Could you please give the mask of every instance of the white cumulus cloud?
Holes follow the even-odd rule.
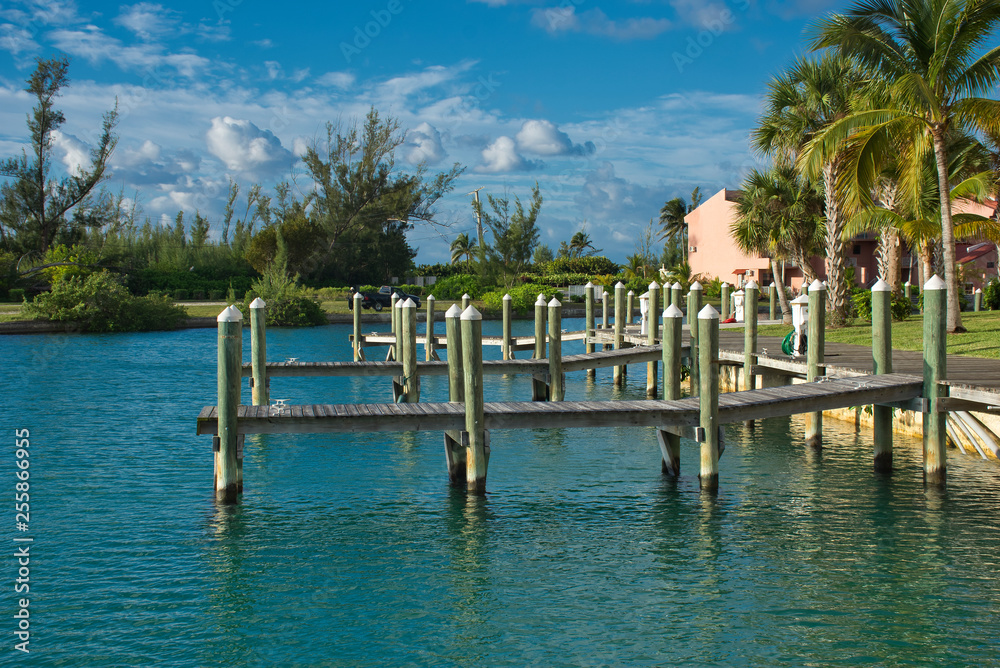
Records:
[[[206,134],[207,149],[226,165],[228,169],[249,173],[264,173],[273,172],[289,166],[293,159],[292,154],[282,146],[280,141],[270,130],[262,130],[249,120],[232,118],[227,116],[212,118],[211,127]]]
[[[611,19],[601,9],[596,8],[577,13],[575,5],[564,5],[559,7],[537,8],[532,11],[531,23],[552,35],[569,32],[601,36],[622,41],[638,39],[651,39],[670,29],[672,25],[669,20],[648,17],[634,18],[618,21]]]
[[[486,148],[482,150],[483,164],[476,167],[475,171],[482,173],[499,173],[531,170],[539,165],[533,161],[528,161],[517,152],[515,140],[507,136],[500,136]]]
[[[592,141],[582,145],[573,143],[567,134],[559,129],[555,124],[547,120],[529,120],[524,123],[516,136],[517,144],[522,150],[540,155],[556,156],[569,155],[585,155],[593,153],[595,148]]]
[[[436,164],[446,157],[447,153],[443,147],[440,132],[427,122],[423,122],[414,129],[407,132],[405,148],[407,161],[414,165],[424,162],[430,165]]]

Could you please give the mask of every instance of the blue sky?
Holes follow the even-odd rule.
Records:
[[[38,56],[69,55],[71,84],[57,102],[68,120],[54,143],[57,156],[69,170],[84,161],[103,112],[120,102],[119,142],[107,187],[136,197],[144,216],[165,224],[181,209],[209,216],[217,236],[230,178],[243,187],[289,181],[302,193],[311,186],[297,157],[324,133],[325,124],[361,119],[371,106],[399,119],[409,138],[397,155],[397,165],[408,171],[423,161],[431,171],[448,169],[455,161],[467,167],[455,190],[439,203],[439,227],[420,226],[409,235],[421,264],[448,260],[448,243],[459,233],[475,231],[469,190],[528,197],[537,180],[545,200],[539,220],[543,242],[555,249],[584,225],[597,246],[618,262],[634,251],[637,238],[665,201],[700,186],[707,194],[738,185],[744,172],[758,162],[748,149],[747,136],[756,119],[766,82],[805,50],[803,30],[815,17],[848,5],[831,0],[638,0],[612,3],[587,0],[477,0],[442,2],[387,0],[317,3],[266,3],[255,0],[207,0],[133,4],[11,0],[0,7],[0,157],[19,154],[26,141],[25,119],[34,101],[22,90]]]

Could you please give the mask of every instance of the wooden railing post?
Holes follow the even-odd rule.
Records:
[[[923,285],[923,321],[924,397],[930,402],[928,412],[923,413],[923,447],[925,484],[944,485],[946,481],[946,412],[939,412],[939,399],[947,395],[947,388],[941,384],[947,379],[945,283],[935,274]]]
[[[585,297],[585,352],[589,354],[594,352],[595,346],[591,339],[595,335],[594,292],[594,285],[589,280],[584,289]],[[596,379],[596,369],[587,369],[586,374],[589,379]]]
[[[663,327],[662,348],[663,374],[663,400],[677,400],[681,398],[681,348],[683,313],[676,305],[672,304],[662,312]],[[680,436],[672,432],[661,430],[657,432],[662,458],[661,467],[664,474],[680,476]]]
[[[512,307],[512,297],[508,292],[502,299],[502,338],[501,345],[502,359],[507,360],[511,359],[511,329]]]
[[[480,312],[471,305],[461,313],[462,344],[463,364],[464,369],[466,433],[463,438],[467,438],[466,461],[466,481],[468,490],[475,494],[485,494],[489,451],[484,421],[483,369],[482,352],[482,324]]]
[[[624,331],[626,300],[625,285],[619,281],[615,286],[615,307],[613,348],[617,350],[622,347],[622,336]],[[613,376],[613,385],[616,387],[622,387],[625,374],[623,366],[615,366]]]
[[[695,281],[690,287],[687,299],[687,317],[689,329],[690,351],[690,380],[691,394],[698,394],[699,382],[699,329],[698,320],[699,314],[702,309],[702,297],[703,289],[699,281]]]
[[[891,287],[880,278],[871,290],[871,312],[873,368],[875,374],[888,374],[892,372],[891,300],[892,296]],[[893,461],[893,431],[892,420],[893,408],[875,405],[873,409],[874,457],[874,471],[881,473],[888,473],[892,471]]]
[[[355,292],[353,299],[353,358],[355,362],[364,360],[364,355],[361,340],[361,314],[363,298],[360,292]]]
[[[563,401],[565,396],[565,386],[562,368],[562,358],[561,345],[562,341],[561,320],[561,302],[554,297],[548,304],[549,350],[549,391],[551,401]]]
[[[435,298],[431,293],[426,300],[426,316],[425,339],[425,361],[432,361],[438,359],[435,349],[434,333],[435,325]]]
[[[715,492],[718,488],[720,447],[718,406],[719,402],[719,367],[717,362],[719,341],[719,315],[712,306],[707,305],[698,313],[700,382],[699,395],[700,423],[704,439],[701,444],[700,463],[700,486],[703,491]]]
[[[809,322],[807,338],[807,381],[812,382],[824,375],[825,335],[826,287],[822,282],[817,279],[809,287],[808,295],[809,303]],[[822,448],[822,411],[817,411],[806,414],[805,420],[806,424],[805,435],[806,444],[817,449]]]
[[[464,402],[464,387],[462,342],[460,324],[461,309],[454,303],[446,312],[445,316],[449,397],[449,402]],[[457,486],[466,484],[466,451],[461,432],[448,430],[444,435],[446,462],[450,483]]]
[[[266,303],[258,297],[250,303],[251,337],[251,357],[252,373],[251,377],[252,405],[269,405],[269,380],[266,369]]]
[[[654,280],[648,285],[647,336],[647,345],[655,346],[658,339],[660,319],[656,317],[659,303],[659,284]],[[647,363],[647,384],[646,393],[648,398],[655,398],[657,394],[658,373],[656,360]]]
[[[214,483],[217,500],[224,503],[236,503],[239,491],[238,450],[239,446],[238,417],[241,395],[242,359],[242,333],[243,317],[241,311],[230,305],[217,316],[218,330],[217,399],[218,427],[217,437],[213,440],[215,479]]]

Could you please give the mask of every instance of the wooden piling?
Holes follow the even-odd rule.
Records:
[[[401,330],[400,337],[401,342],[400,349],[403,376],[400,380],[400,401],[407,403],[419,403],[419,378],[417,374],[416,318],[416,304],[408,297],[399,305]]]
[[[551,401],[563,401],[565,396],[565,386],[562,368],[562,358],[561,345],[562,341],[561,322],[561,302],[554,297],[548,304],[549,346],[549,391]]]
[[[391,303],[390,309],[391,319],[391,331],[394,337],[394,343],[391,345],[387,355],[387,360],[399,361],[401,357],[400,348],[402,339],[401,334],[401,304],[398,293],[394,292],[390,299]]]
[[[503,360],[511,360],[511,330],[512,308],[512,297],[508,292],[502,299],[502,332],[501,351]]]
[[[609,300],[609,294],[607,290],[604,290],[602,294],[602,329],[607,330],[609,327],[609,308],[608,304]]]
[[[484,426],[483,364],[482,357],[482,317],[479,311],[470,305],[461,313],[462,347],[465,392],[464,390],[467,443],[466,456],[466,477],[467,489],[473,494],[485,494],[488,462],[488,451]]]
[[[700,387],[699,392],[700,426],[703,432],[700,457],[700,488],[705,491],[714,492],[718,490],[718,466],[720,450],[718,408],[719,398],[719,367],[717,362],[719,341],[719,315],[712,306],[707,305],[698,313],[699,349]]]
[[[683,286],[679,282],[675,282],[671,287],[671,305],[675,306],[678,310],[682,310]]]
[[[809,321],[807,337],[807,381],[812,382],[826,373],[823,367],[825,352],[825,332],[826,288],[824,284],[817,279],[809,287],[808,295],[809,303]],[[806,413],[805,420],[806,424],[805,435],[806,444],[817,449],[822,448],[822,411]]]
[[[687,317],[689,328],[690,352],[690,380],[691,394],[697,394],[700,386],[699,377],[699,334],[698,315],[702,309],[702,297],[703,289],[699,281],[695,281],[690,287],[687,299]]]
[[[435,296],[429,295],[426,300],[426,315],[425,320],[426,324],[425,331],[425,361],[433,361],[438,359],[435,349],[434,335],[435,321]]]
[[[648,285],[647,334],[647,345],[655,346],[658,339],[660,319],[656,316],[659,303],[659,284],[654,280]],[[658,374],[658,365],[656,361],[647,362],[647,384],[646,393],[648,398],[656,398],[657,394]]]
[[[235,306],[229,306],[217,317],[218,335],[217,392],[218,432],[213,442],[214,456],[215,490],[217,500],[223,503],[235,503],[238,498],[239,485],[238,464],[238,413],[241,397],[242,355],[242,332],[243,316]]]
[[[269,405],[269,382],[266,371],[266,303],[258,297],[250,303],[251,337],[251,364],[252,368],[251,383],[252,405]]]
[[[679,400],[681,396],[681,348],[683,313],[676,305],[672,304],[662,312],[663,333],[662,342],[663,382],[663,400]],[[658,440],[661,450],[661,470],[665,474],[677,477],[680,473],[680,436],[673,432],[658,430]]]
[[[776,311],[777,305],[777,294],[776,285],[773,281],[769,287],[769,320],[773,321],[777,319]]]
[[[615,309],[613,342],[613,346],[616,350],[622,347],[623,340],[622,336],[624,332],[626,300],[624,284],[619,281],[615,286]],[[613,374],[613,385],[616,387],[622,387],[625,375],[623,366],[615,366]]]
[[[589,280],[584,289],[585,295],[585,352],[589,354],[594,352],[595,347],[591,339],[595,334],[594,297],[594,285]],[[587,369],[586,374],[589,379],[596,379],[596,369]]]
[[[721,283],[721,309],[720,320],[724,321],[729,319],[730,315],[730,285],[726,282]]]
[[[873,370],[875,374],[892,374],[891,300],[892,294],[890,286],[880,278],[871,290]],[[881,473],[888,473],[892,471],[893,461],[893,436],[892,415],[893,411],[892,407],[874,405],[873,410],[874,454],[874,471]]]
[[[546,315],[547,303],[545,299],[545,295],[540,293],[537,298],[535,304],[535,336],[534,359],[546,359]],[[548,399],[549,387],[543,376],[532,376],[532,401],[544,401]]]
[[[923,413],[924,480],[926,484],[943,486],[946,482],[946,432],[947,412],[939,412],[939,399],[947,396],[947,390],[941,383],[947,379],[946,350],[946,318],[945,283],[935,274],[923,285],[923,303],[924,309],[923,332],[924,382],[924,397],[930,402],[928,412]]]
[[[364,360],[364,356],[361,341],[361,315],[363,298],[360,292],[355,292],[353,299],[353,358],[355,362]]]
[[[447,349],[446,349],[448,369],[449,395],[449,402],[464,402],[464,385],[462,344],[460,323],[461,309],[454,304],[446,311],[445,318]],[[446,463],[450,484],[466,486],[466,447],[463,441],[462,431],[445,431],[444,438]]]
[[[979,288],[977,288],[974,293],[974,312],[978,312],[981,310],[982,296],[982,290]]]
[[[756,377],[753,369],[757,362],[758,314],[758,297],[759,289],[755,281],[749,280],[744,287],[744,353],[743,376],[743,390],[756,390]]]
[[[629,290],[627,294],[625,324],[628,325],[632,324],[633,320],[634,310],[634,302],[635,294],[633,290]]]
[[[462,294],[461,302],[462,306],[461,306],[463,313],[471,304],[471,297],[468,293]]]

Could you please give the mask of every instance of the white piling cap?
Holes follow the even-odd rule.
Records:
[[[904,284],[904,286],[911,286],[911,284],[909,280],[907,280]]]
[[[825,283],[820,281],[817,278],[809,287],[809,292],[821,290],[826,290],[827,285],[826,287]]]
[[[657,290],[661,287],[660,286],[655,280],[649,284],[648,289],[651,290]]]
[[[561,307],[561,302],[555,297],[553,297],[548,303],[548,307],[552,308],[557,307]]]
[[[662,317],[667,318],[683,318],[683,313],[678,307],[672,304],[662,312]]]
[[[703,286],[697,281],[696,281],[690,286],[689,290],[696,290],[700,291],[703,290]]]
[[[873,292],[886,292],[891,291],[891,287],[885,281],[880,278],[872,287],[871,290]]]
[[[683,287],[679,282],[675,282],[671,287],[673,289],[682,290],[682,286]]]
[[[935,273],[924,285],[922,290],[942,290],[946,288],[944,281],[939,277]]]
[[[445,316],[447,318],[459,318],[462,312],[461,308],[456,304],[452,304],[452,306],[446,311]]]
[[[471,299],[471,297],[468,293],[464,293],[466,294],[463,294],[461,299],[465,300],[466,299]]]
[[[391,297],[398,300],[401,296],[398,291],[393,291]]]
[[[394,308],[402,308],[402,305],[403,301],[398,299],[394,302]]]
[[[355,292],[353,298],[355,300],[359,300],[357,301],[363,300],[363,295],[359,292]]]
[[[801,295],[790,302],[793,304],[808,304],[808,295]]]
[[[436,299],[433,294],[430,294],[426,299],[426,301],[430,302],[432,301],[436,301]]]
[[[266,304],[261,298],[257,297],[250,303],[249,308],[254,309],[262,309],[266,307]]]
[[[502,299],[505,301],[509,301],[513,299],[512,298],[510,294],[508,293],[504,295]]]
[[[242,321],[243,316],[239,309],[231,305],[222,311],[217,318],[217,322],[233,322]]]
[[[396,304],[403,308],[411,308],[415,309],[416,305],[411,298],[408,298],[400,304]]]
[[[745,285],[745,289],[759,289],[759,287],[757,283],[752,279],[750,279]]]
[[[730,287],[728,283],[726,282],[722,282],[720,287],[726,288]]]
[[[698,314],[698,319],[719,319],[719,312],[714,309],[711,305],[706,305]]]
[[[461,321],[474,321],[482,319],[482,315],[474,306],[470,304],[461,314]]]
[[[976,294],[981,294],[982,292],[983,291],[979,288],[978,287],[975,291]]]
[[[776,287],[776,286],[775,282],[772,281],[769,286],[772,289]]]
[[[593,283],[590,281],[588,281],[584,287],[587,288],[593,288],[595,287]]]
[[[544,294],[540,293],[537,298],[535,304],[537,306],[545,306],[547,303]]]
[[[625,289],[625,285],[620,281],[614,285],[615,290],[621,289]]]
[[[733,293],[733,296],[743,296],[745,295],[744,290],[740,289]]]
[[[633,290],[629,290],[628,295],[630,296],[634,296],[634,292]]]
[[[603,291],[603,296],[605,296],[605,297],[609,296],[609,292],[606,290]]]

